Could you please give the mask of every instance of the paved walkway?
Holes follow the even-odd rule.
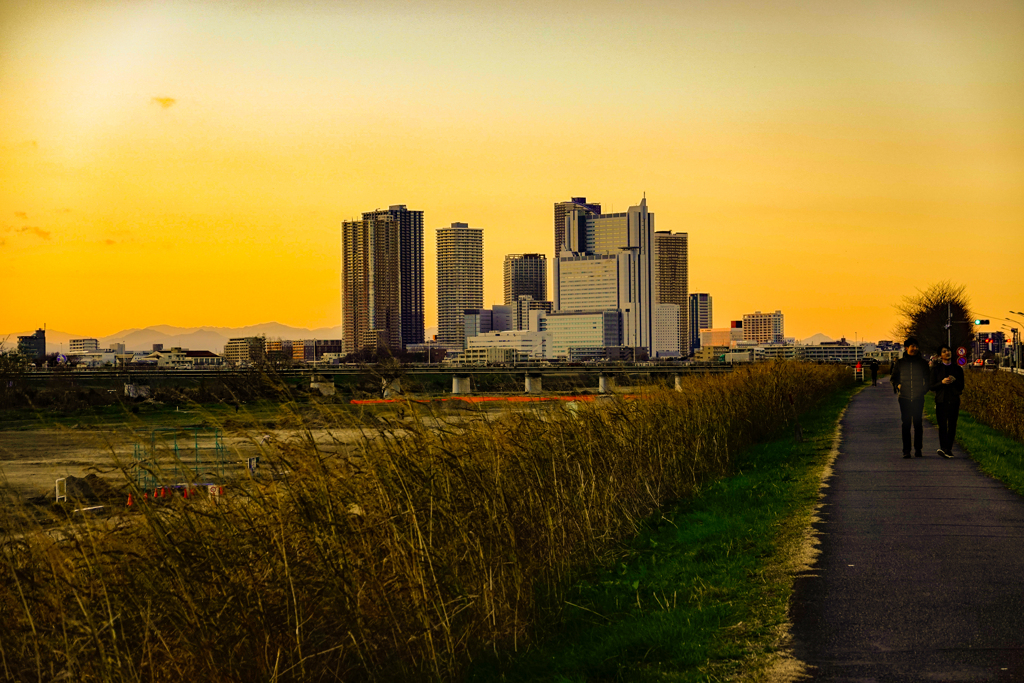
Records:
[[[795,657],[808,664],[815,680],[877,681],[1024,681],[1024,499],[986,476],[956,447],[952,461],[937,456],[938,430],[925,421],[924,458],[902,459],[898,404],[888,381],[864,390],[853,399],[844,418],[841,448],[824,495],[819,531],[822,551],[813,570],[797,579],[792,606]]]

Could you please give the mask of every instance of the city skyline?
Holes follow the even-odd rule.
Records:
[[[835,7],[798,2],[768,9],[750,1],[718,6],[649,1],[638,8],[595,2],[581,15],[569,7],[536,3],[487,8],[465,3],[378,3],[357,8],[268,2],[205,6],[197,3],[13,2],[0,8],[0,244],[0,333],[24,333],[42,326],[92,338],[152,325],[240,327],[270,320],[305,328],[341,326],[339,226],[370,208],[404,204],[422,211],[427,227],[462,221],[484,228],[484,307],[503,301],[502,260],[507,253],[540,253],[553,261],[552,206],[578,196],[600,203],[606,213],[622,212],[645,196],[658,210],[658,229],[689,234],[689,290],[714,295],[716,320],[734,320],[754,311],[785,311],[787,336],[890,339],[900,298],[941,279],[965,284],[979,315],[1024,309],[1024,289],[1016,276],[1024,256],[1024,92],[1019,77],[1024,61],[1024,8],[1015,2],[862,4]],[[437,327],[436,245],[424,240],[424,327]],[[915,244],[917,259],[899,259],[901,243]],[[389,35],[389,50],[375,49],[379,35]]]

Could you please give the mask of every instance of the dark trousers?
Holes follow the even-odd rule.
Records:
[[[913,447],[919,453],[922,449],[923,431],[923,416],[924,396],[913,400],[900,397],[899,401],[902,423],[903,452],[906,454],[911,452],[911,423],[913,423],[914,433]]]
[[[936,403],[936,411],[939,433],[940,446],[946,453],[951,453],[955,439],[958,416],[960,404],[958,400]]]

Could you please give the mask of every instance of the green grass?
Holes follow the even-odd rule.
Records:
[[[805,441],[799,443],[788,433],[764,444],[745,449],[738,461],[739,473],[708,485],[691,499],[667,508],[647,520],[640,534],[620,549],[613,563],[578,577],[566,598],[557,622],[538,635],[536,643],[522,652],[483,657],[471,673],[471,680],[578,682],[583,681],[695,681],[718,680],[762,670],[771,662],[785,625],[792,584],[792,558],[818,499],[821,471],[827,461],[841,413],[859,386],[840,391],[801,419]]]
[[[1007,487],[1024,496],[1024,444],[1001,432],[978,422],[968,413],[961,409],[957,425],[956,441],[978,464],[980,469],[988,475],[1004,483]],[[926,396],[925,412],[931,423],[936,423],[934,397],[930,394]]]

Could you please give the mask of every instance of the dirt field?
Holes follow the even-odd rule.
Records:
[[[136,443],[150,447],[154,428],[183,426],[200,418],[211,419],[209,414],[182,411],[152,415],[131,428],[121,420],[111,420],[107,424],[69,419],[67,425],[49,425],[25,428],[23,423],[16,429],[0,429],[0,481],[21,497],[55,496],[55,480],[69,476],[84,477],[92,473],[101,477],[117,490],[127,482],[121,468],[132,464]],[[213,423],[222,429],[227,478],[244,475],[244,461],[283,444],[305,442],[312,437],[323,452],[330,453],[375,433],[372,427],[365,430],[325,426],[351,423],[350,419],[336,419],[321,413],[309,413],[302,418],[310,428],[296,426],[296,417],[267,406],[263,411],[237,416],[233,413],[217,415]],[[450,425],[468,419],[480,419],[480,412],[492,414],[510,409],[508,404],[496,403],[468,408],[460,405],[447,408],[439,417],[437,408],[421,408],[418,417],[430,421],[441,419]],[[374,417],[361,416],[371,424],[379,417],[395,427],[414,417],[401,407],[379,406],[374,409]],[[173,461],[166,438],[158,450],[160,464],[167,465]],[[182,460],[189,461],[190,438],[185,436],[178,439]],[[516,410],[547,411],[554,406],[518,406]],[[209,444],[208,435],[200,444]]]
[[[80,429],[59,427],[16,431],[0,431],[0,476],[12,490],[25,497],[54,494],[55,479],[69,476],[84,477],[92,472],[98,475],[118,488],[126,481],[117,464],[131,464],[137,440],[148,445],[150,433],[136,434],[125,428],[99,429]],[[307,440],[310,435],[324,452],[334,452],[340,443],[351,443],[362,437],[358,430],[326,430],[265,429],[258,432],[226,431],[223,435],[228,472],[241,473],[246,458],[260,455],[268,445]],[[190,454],[186,438],[181,444],[186,461]]]

